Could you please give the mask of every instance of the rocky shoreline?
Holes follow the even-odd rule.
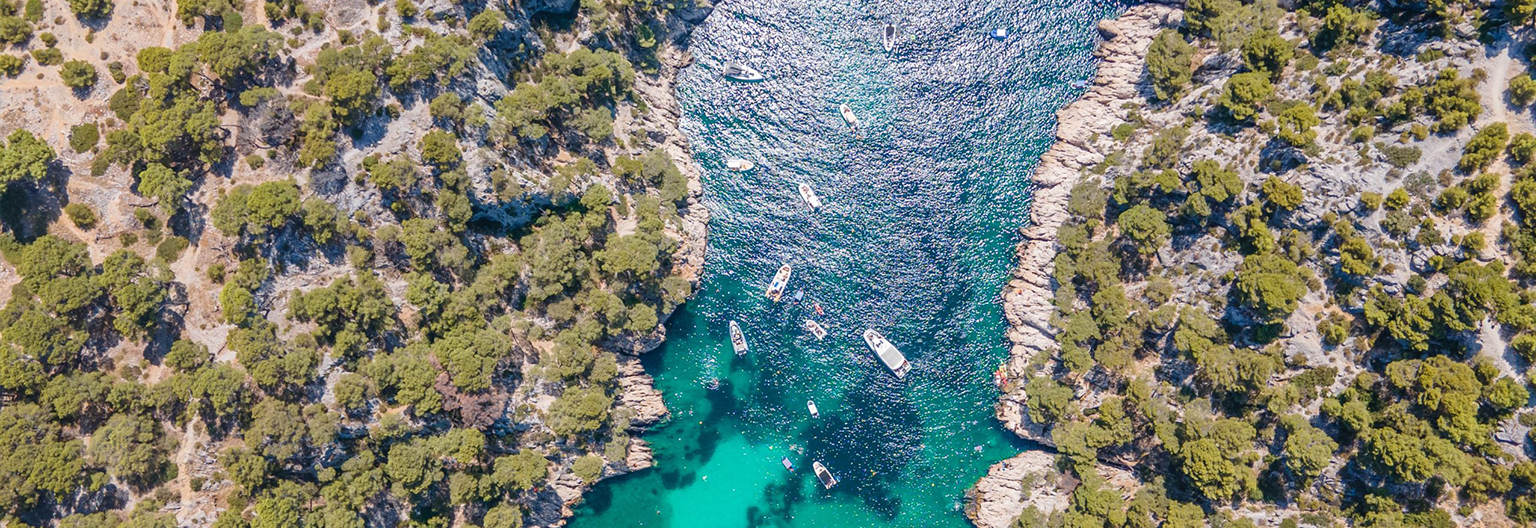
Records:
[[[1056,347],[1050,321],[1055,311],[1051,269],[1058,250],[1055,232],[1068,217],[1067,206],[1070,192],[1084,170],[1106,158],[1091,146],[1096,137],[1108,135],[1113,127],[1126,121],[1125,103],[1144,102],[1150,89],[1144,73],[1146,52],[1156,34],[1164,28],[1175,27],[1182,21],[1182,10],[1156,3],[1132,6],[1117,18],[1099,22],[1098,29],[1103,39],[1094,54],[1101,60],[1093,83],[1086,95],[1057,112],[1056,142],[1042,157],[1034,175],[1029,227],[1021,229],[1023,240],[1016,248],[1017,263],[1002,296],[1005,315],[1008,321],[1009,356],[1003,367],[1006,381],[994,413],[1006,428],[1022,437],[1046,446],[1054,446],[1047,425],[1033,422],[1028,415],[1023,383],[1037,368],[1036,356],[1052,354]],[[1054,454],[1041,450],[1022,453],[995,465],[972,488],[966,514],[977,527],[1006,527],[1030,505],[1046,513],[1066,508],[1068,486],[1041,478],[1034,490],[1024,490],[1021,481],[1027,474],[1058,475]],[[1121,480],[1105,475],[1111,483]],[[1120,473],[1102,466],[1100,470]]]

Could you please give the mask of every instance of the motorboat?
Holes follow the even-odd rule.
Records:
[[[733,349],[736,355],[740,356],[748,353],[748,345],[739,324],[734,320],[729,323],[730,338]]]
[[[809,399],[807,402],[808,409],[812,418],[819,418],[819,411],[814,401]]]
[[[1008,34],[1007,29],[1002,28],[998,28],[993,30],[990,34],[991,37],[996,40],[1003,40],[1007,38]]]
[[[803,200],[813,209],[819,209],[822,205],[821,201],[809,184],[803,182],[798,184],[798,191]]]
[[[804,327],[814,335],[816,339],[821,340],[825,338],[827,334],[826,329],[819,323],[813,320],[807,319],[804,323]]]
[[[793,463],[787,456],[781,458],[781,463],[785,468],[787,470],[792,472],[796,469]]]
[[[910,364],[901,352],[893,345],[879,332],[873,329],[868,329],[862,334],[865,342],[887,368],[891,370],[898,378],[904,378],[910,369]]]
[[[773,279],[766,293],[767,297],[775,302],[779,302],[782,298],[790,278],[792,271],[790,264],[783,264],[778,270]]]
[[[838,479],[822,464],[818,461],[813,461],[813,470],[825,489],[830,489],[838,483]]]
[[[882,47],[888,53],[893,51],[896,43],[897,27],[892,23],[887,22],[884,26],[882,32]]]
[[[726,64],[721,74],[728,79],[740,82],[759,82],[767,79],[761,72],[752,67],[738,61],[731,61]]]
[[[755,164],[749,160],[732,158],[726,162],[726,167],[730,170],[736,172],[744,172],[751,171],[755,166]]]
[[[850,128],[856,131],[859,127],[861,123],[850,106],[845,103],[839,105],[839,112],[841,116]]]

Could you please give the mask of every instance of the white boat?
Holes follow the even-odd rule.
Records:
[[[889,369],[899,378],[904,378],[910,369],[910,364],[901,352],[893,345],[879,332],[873,329],[868,329],[862,334],[865,342],[881,361]]]
[[[860,122],[850,106],[845,103],[839,105],[839,113],[851,129],[857,130],[860,126]]]
[[[780,302],[789,281],[792,270],[790,264],[783,264],[778,270],[766,293],[767,297],[775,302]]]
[[[819,209],[822,205],[821,201],[809,184],[803,182],[798,184],[799,193],[803,200],[813,209]]]
[[[746,354],[748,351],[748,345],[745,340],[744,335],[738,323],[734,320],[729,323],[730,338],[734,352],[739,356]]]
[[[807,319],[804,324],[804,327],[814,335],[819,341],[826,337],[827,333],[826,329],[816,321]]]
[[[743,159],[737,159],[733,158],[726,161],[726,166],[729,170],[737,172],[746,172],[751,170],[756,166],[753,162]]]
[[[819,411],[814,401],[812,400],[807,400],[808,409],[812,418],[819,418]]]
[[[1006,39],[1008,35],[1008,31],[1003,28],[997,28],[992,31],[990,35],[993,39],[998,40],[1002,40]]]
[[[837,478],[823,465],[818,461],[813,461],[813,470],[825,489],[829,489],[837,484],[838,482]]]
[[[728,79],[740,82],[758,82],[767,79],[762,73],[752,67],[737,61],[732,61],[725,64],[722,74]]]
[[[787,457],[781,457],[781,464],[789,471],[793,472],[795,469],[793,462]]]
[[[888,22],[884,25],[882,33],[882,45],[885,51],[889,53],[893,51],[896,43],[897,27],[893,24]]]

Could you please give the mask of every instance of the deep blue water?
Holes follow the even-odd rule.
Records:
[[[705,277],[696,297],[670,321],[667,345],[644,359],[675,416],[645,437],[655,447],[657,468],[602,483],[588,496],[572,527],[896,526],[968,526],[960,509],[965,490],[993,463],[1027,448],[991,418],[996,395],[989,376],[1007,355],[999,292],[1007,279],[1018,228],[1026,223],[1032,169],[1051,142],[1055,112],[1082,92],[1071,83],[1092,77],[1096,22],[1117,10],[1117,4],[1074,0],[1026,3],[991,0],[881,2],[788,0],[781,2],[724,2],[694,34],[691,49],[700,62],[683,73],[679,86],[684,124],[705,177],[705,200],[712,213]],[[882,330],[914,363],[910,375],[900,381],[880,365],[858,336],[868,326]],[[796,267],[789,292],[804,291],[804,302],[771,303],[761,294],[775,271],[785,261]],[[731,59],[744,60],[771,77],[761,84],[726,83],[718,72]],[[753,351],[739,359],[730,350],[726,327],[731,319],[741,321]],[[825,462],[843,481],[830,491],[822,490],[808,470],[813,460]],[[895,53],[881,50],[878,27],[889,19],[903,27]],[[851,134],[835,110],[846,101],[865,123],[863,138]],[[798,182],[811,183],[826,205],[811,212],[795,191]],[[818,319],[832,334],[818,342],[800,327],[805,318]],[[725,171],[726,158],[752,159],[758,168],[746,174]],[[992,40],[987,33],[1001,26],[1012,33],[1005,41]],[[810,418],[805,400],[815,399],[822,418]],[[780,466],[787,455],[802,469],[791,474]],[[815,317],[813,301],[827,311]]]

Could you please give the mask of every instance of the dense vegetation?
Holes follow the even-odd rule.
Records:
[[[1536,173],[1530,164],[1536,148],[1528,113],[1486,123],[1486,72],[1466,65],[1495,56],[1482,43],[1525,34],[1534,7],[1517,2],[1502,10],[1460,1],[1399,6],[1306,0],[1285,11],[1271,1],[1190,0],[1182,27],[1156,34],[1145,59],[1153,100],[1099,142],[1106,161],[1086,171],[1072,192],[1054,266],[1056,351],[1033,357],[1034,376],[1009,382],[1027,397],[1027,419],[1047,427],[1064,469],[1076,479],[1064,511],[1029,509],[1014,522],[1019,527],[1283,526],[1421,526],[1536,521],[1536,474],[1528,434],[1535,422],[1527,370],[1536,358],[1536,228]],[[1536,100],[1531,74],[1512,72],[1507,94],[1515,106]],[[1420,160],[1431,144],[1454,146],[1451,157]],[[1137,482],[1110,484],[1103,475],[1128,469]],[[1132,132],[1150,121],[1164,125],[1141,138]]]
[[[224,0],[177,0],[177,19],[202,34],[177,48],[147,47],[114,63],[106,79],[90,61],[59,56],[52,35],[34,40],[31,10],[0,0],[0,41],[31,48],[35,66],[0,54],[0,74],[48,66],[77,98],[97,97],[112,117],[71,126],[68,151],[85,157],[92,177],[119,171],[133,200],[109,212],[101,202],[70,202],[65,183],[76,169],[29,129],[17,129],[0,140],[0,196],[9,204],[33,195],[24,219],[0,214],[0,254],[17,279],[0,300],[0,515],[11,526],[177,526],[165,504],[199,505],[220,528],[373,525],[519,527],[532,504],[561,500],[548,489],[554,477],[575,474],[584,485],[628,468],[632,410],[618,404],[618,352],[657,338],[659,321],[691,294],[691,283],[674,267],[688,179],[644,129],[614,134],[618,110],[642,115],[646,104],[634,90],[639,76],[656,74],[657,32],[684,2],[584,1],[573,15],[531,15],[536,35],[511,21],[531,16],[511,4],[456,5],[424,13],[408,0],[377,5],[375,31],[333,31],[314,7],[292,0],[249,6]],[[364,136],[414,115],[400,149],[387,150]],[[122,11],[109,0],[69,0],[68,8],[82,19],[104,19]],[[578,38],[575,25],[595,27],[569,54],[552,51],[554,38]],[[505,97],[476,87],[505,82]],[[294,53],[315,43],[318,54]]]

